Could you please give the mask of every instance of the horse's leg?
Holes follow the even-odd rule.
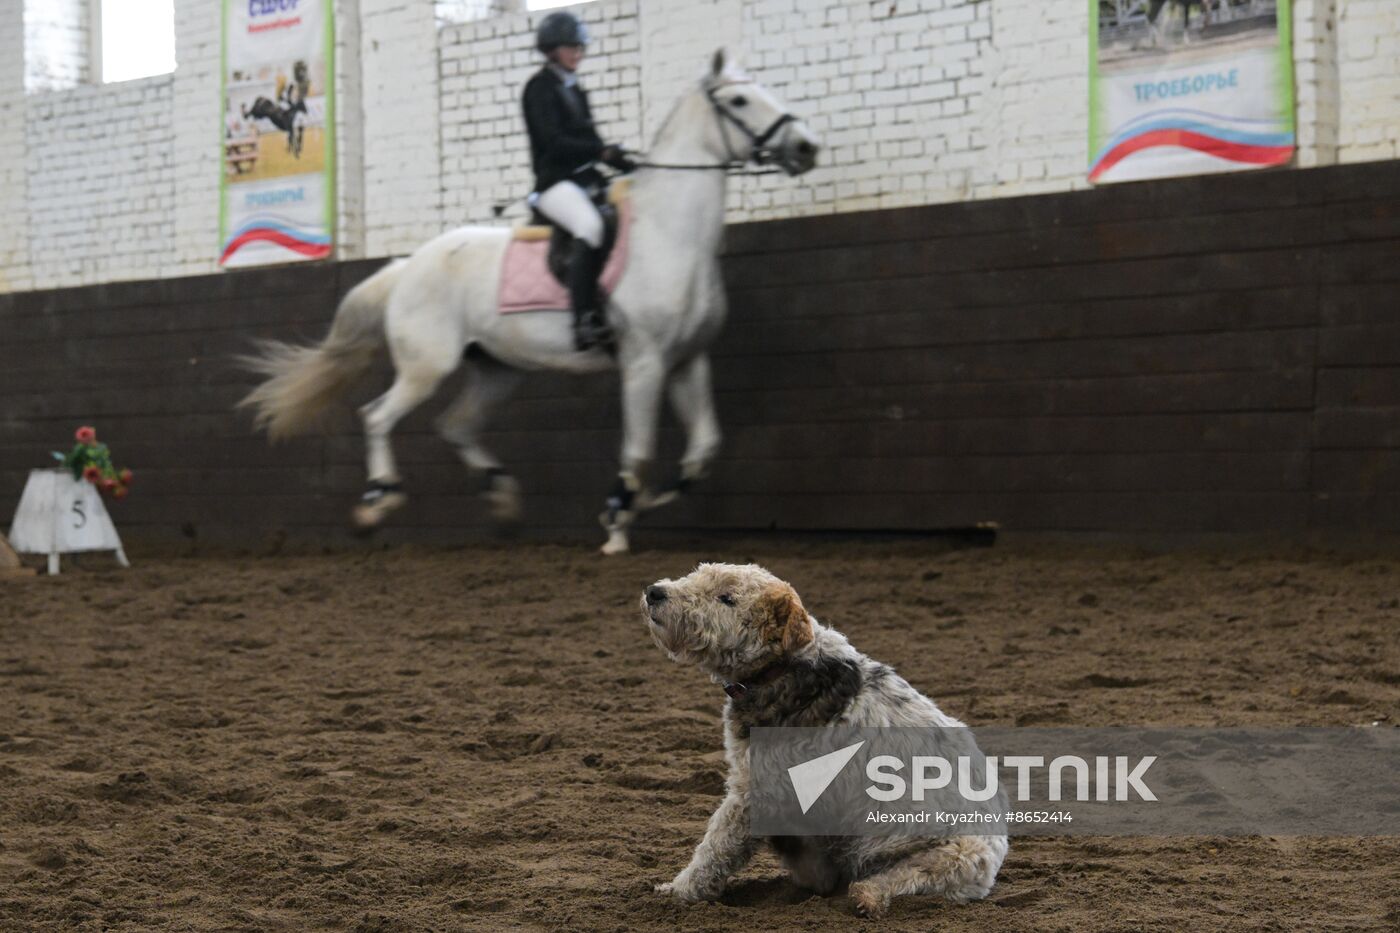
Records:
[[[1169,0],[1150,0],[1147,16],[1150,43],[1153,48],[1162,45],[1166,27],[1166,22],[1160,18],[1163,8],[1168,5]],[[1167,11],[1169,20],[1171,10],[1168,6]]]
[[[479,442],[479,434],[491,412],[514,391],[521,381],[523,373],[489,358],[470,359],[467,365],[467,383],[460,395],[436,421],[439,434],[455,447],[461,460],[470,470],[484,472],[489,484],[485,497],[491,508],[492,517],[499,522],[513,522],[519,520],[521,509],[521,490],[518,482],[495,456]]]
[[[640,511],[668,504],[687,491],[692,484],[704,478],[721,442],[721,433],[715,409],[711,384],[710,363],[707,355],[702,354],[674,370],[669,387],[669,395],[672,407],[687,433],[687,445],[681,461],[680,476],[674,485],[640,506]]]
[[[636,499],[655,451],[660,404],[667,373],[658,353],[625,363],[622,368],[622,398],[624,435],[621,472],[600,521],[608,532],[608,539],[601,549],[604,554],[619,554],[629,550],[628,528],[636,519]]]
[[[394,383],[387,392],[360,409],[366,437],[369,486],[353,514],[355,525],[364,530],[374,529],[390,513],[406,502],[389,439],[394,426],[409,412],[432,394],[441,380],[451,370],[417,364],[398,370]]]

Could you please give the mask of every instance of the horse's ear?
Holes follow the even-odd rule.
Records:
[[[724,48],[720,47],[715,52],[712,58],[711,65],[711,78],[719,78],[724,70],[726,57]]]

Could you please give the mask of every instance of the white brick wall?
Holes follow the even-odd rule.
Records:
[[[433,6],[417,0],[359,0],[361,37],[361,106],[363,157],[364,228],[366,255],[379,256],[409,252],[441,228],[442,196],[439,120],[440,95],[437,31]]]
[[[6,5],[22,6],[25,26],[25,87],[32,92],[69,89],[94,78],[90,68],[92,33],[90,0],[7,0]]]
[[[1336,23],[1338,40],[1338,83],[1341,115],[1338,137],[1338,157],[1345,162],[1400,158],[1400,0],[1344,0]]]
[[[743,20],[744,0],[645,0],[640,7],[640,34],[641,68],[646,80],[640,138],[649,141],[660,126],[675,99],[684,87],[702,75],[713,51],[721,47],[742,53],[744,24]]]
[[[994,197],[1087,187],[1088,55],[1087,14],[1083,0],[1044,0],[1033,15],[1027,17],[1023,0],[990,0],[994,33],[985,68],[987,88],[984,106],[970,132],[986,144],[972,172],[973,197]]]
[[[29,215],[26,134],[24,28],[23,5],[16,3],[0,3],[0,217],[5,219],[0,225],[0,292],[32,288],[28,236],[28,219]]]
[[[730,186],[729,217],[733,221],[1070,189],[1085,186],[1087,103],[1087,4],[1076,0],[604,0],[579,7],[596,37],[583,73],[606,137],[642,149],[683,86],[701,75],[713,50],[723,44],[811,124],[827,144],[820,169],[801,179],[740,178]],[[73,0],[0,1],[0,217],[0,290],[215,271],[218,211],[219,5],[208,0],[177,0],[176,75],[111,86],[25,94],[25,9],[60,10]],[[526,13],[521,0],[336,0],[337,36],[339,255],[347,257],[401,254],[448,225],[494,221],[492,205],[518,199],[531,185],[518,93],[537,63],[532,28],[545,13]],[[1400,0],[1293,0],[1300,166],[1400,157]]]
[[[26,117],[29,219],[28,227],[32,280],[37,287],[63,286],[148,275],[177,274],[175,210],[175,156],[169,118],[173,110],[173,77],[166,75],[104,87],[90,86],[29,97]]]
[[[220,94],[221,19],[219,5],[201,0],[176,0],[176,62],[171,109],[157,118],[173,157],[173,198],[171,205],[175,235],[173,242],[161,245],[169,252],[173,266],[161,274],[200,274],[211,270],[219,245],[219,183],[222,155],[219,143],[223,109]],[[151,273],[140,267],[130,267],[129,277],[142,277]]]
[[[992,44],[990,4],[965,0],[933,0],[844,4],[815,0],[757,0],[744,6],[742,62],[808,122],[826,144],[819,169],[796,184],[781,178],[744,179],[731,199],[731,211],[741,217],[757,219],[803,213],[883,208],[967,197],[984,141],[975,131],[985,103],[984,65]]]

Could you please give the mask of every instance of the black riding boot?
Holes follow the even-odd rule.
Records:
[[[569,269],[569,286],[574,317],[575,349],[582,351],[598,346],[608,347],[612,341],[612,333],[604,318],[598,295],[598,279],[600,272],[599,252],[582,239],[576,239],[571,243]]]

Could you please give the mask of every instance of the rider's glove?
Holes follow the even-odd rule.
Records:
[[[614,144],[605,147],[599,157],[600,161],[612,168],[624,173],[635,171],[638,167],[637,161],[630,156],[623,147]]]

